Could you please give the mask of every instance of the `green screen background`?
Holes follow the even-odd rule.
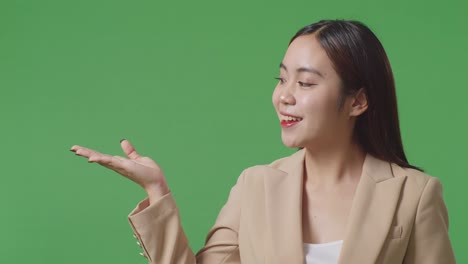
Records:
[[[468,114],[466,85],[468,53],[468,5],[466,1],[340,1],[139,1],[105,0],[96,1],[22,0],[15,1],[1,0],[0,5],[0,72],[1,162],[2,174],[0,184],[0,263],[145,263],[127,222],[127,214],[146,195],[136,184],[95,164],[89,164],[68,151],[73,144],[79,144],[121,156],[120,138],[131,139],[139,152],[155,159],[163,168],[181,211],[183,224],[193,249],[197,251],[240,172],[248,166],[265,163],[294,152],[281,145],[280,129],[271,104],[271,94],[276,83],[274,79],[289,39],[300,27],[324,18],[358,19],[369,25],[383,42],[393,67],[396,80],[403,139],[409,161],[441,179],[450,217],[450,234],[458,262],[468,263],[466,244],[468,216],[466,187],[467,183]]]

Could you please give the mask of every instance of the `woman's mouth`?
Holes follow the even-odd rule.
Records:
[[[302,119],[303,118],[288,115],[284,115],[280,114],[280,123],[282,128],[288,128],[293,126],[300,122]]]

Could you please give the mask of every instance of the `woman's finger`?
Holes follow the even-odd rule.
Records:
[[[93,163],[97,163],[110,169],[114,170],[118,170],[125,169],[125,165],[126,165],[123,159],[120,159],[110,155],[98,153],[96,153],[88,158],[88,162]]]
[[[112,167],[119,168],[123,165],[120,164],[122,163],[119,159],[113,158],[115,157],[107,154],[97,153],[95,153],[88,158],[88,162],[93,163],[97,163],[101,165],[104,165]]]
[[[96,151],[91,149],[76,145],[71,148],[71,151],[75,152],[76,155],[82,156],[88,158],[92,155],[95,154],[100,153]]]
[[[128,158],[133,160],[136,159],[140,158],[140,156],[136,151],[132,144],[127,140],[125,139],[124,138],[121,142],[121,146],[124,152]]]
[[[91,149],[76,145],[69,149],[74,152],[78,155],[87,158],[89,163],[97,163],[105,167],[115,171],[123,175],[128,177],[130,174],[130,170],[132,170],[132,162],[124,157],[117,156],[113,156],[95,151]]]

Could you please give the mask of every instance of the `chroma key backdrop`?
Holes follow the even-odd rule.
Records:
[[[74,155],[68,149],[75,143],[115,155],[122,155],[118,140],[125,138],[130,140],[141,154],[151,157],[162,167],[179,206],[183,224],[193,250],[198,250],[241,171],[249,166],[267,163],[293,152],[282,145],[279,124],[271,102],[279,65],[291,37],[300,27],[322,19],[357,19],[368,25],[382,41],[392,65],[396,81],[402,135],[408,159],[431,175],[439,177],[444,187],[444,197],[449,211],[451,240],[459,263],[468,263],[468,253],[466,245],[468,216],[468,102],[467,76],[468,46],[468,1],[370,1],[364,0],[312,1],[257,1],[245,0],[229,1],[69,0],[1,0],[0,5],[0,157],[1,167],[0,190],[0,263],[65,263],[72,264],[95,263],[144,263],[126,216],[146,194],[141,188],[127,179]]]

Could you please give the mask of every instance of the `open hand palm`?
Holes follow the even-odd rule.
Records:
[[[140,185],[145,189],[151,188],[152,186],[165,185],[166,183],[163,173],[159,165],[149,158],[140,156],[136,151],[132,144],[127,140],[121,140],[121,146],[127,157],[115,156],[104,154],[94,150],[76,145],[70,149],[78,155],[87,158],[90,163],[97,163],[105,167],[115,171]]]

